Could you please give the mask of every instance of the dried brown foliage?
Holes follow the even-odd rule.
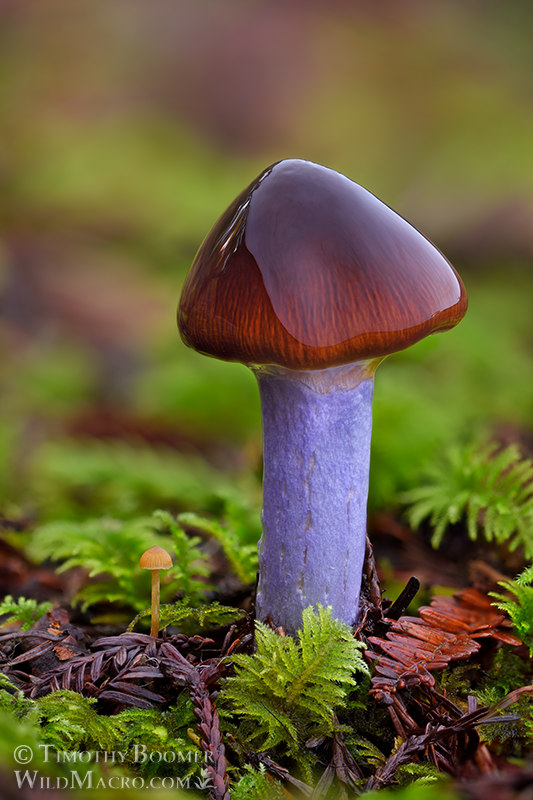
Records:
[[[214,704],[217,680],[228,670],[228,664],[220,660],[194,666],[169,642],[164,642],[160,649],[160,665],[163,672],[173,682],[179,686],[186,685],[189,691],[198,722],[197,729],[200,736],[200,745],[205,753],[209,753],[209,759],[206,763],[206,769],[211,780],[210,796],[211,800],[229,800],[229,777],[227,773],[227,762],[219,724],[218,712]]]
[[[467,662],[480,650],[482,638],[513,645],[522,644],[509,630],[511,623],[476,589],[463,590],[452,597],[436,597],[414,617],[401,615],[419,584],[412,578],[397,601],[382,613],[379,586],[370,554],[365,577],[368,601],[358,632],[370,645],[367,655],[374,664],[371,695],[387,707],[395,731],[402,741],[373,775],[357,764],[338,730],[331,739],[305,743],[309,749],[318,748],[323,771],[317,789],[328,791],[334,781],[345,793],[359,792],[366,778],[365,790],[393,784],[400,767],[424,759],[459,780],[476,780],[483,786],[480,776],[493,774],[496,764],[488,748],[481,742],[476,726],[515,719],[500,713],[523,693],[533,694],[533,686],[520,687],[492,708],[478,708],[475,698],[469,697],[466,711],[435,689],[434,673],[454,661]],[[71,624],[67,612],[56,608],[30,631],[12,631],[0,636],[0,668],[29,696],[38,697],[59,689],[70,689],[97,699],[108,714],[129,706],[140,708],[165,707],[183,690],[189,693],[197,721],[198,744],[208,756],[206,760],[210,800],[229,800],[228,764],[216,704],[219,681],[231,668],[229,655],[247,648],[253,638],[251,618],[241,621],[214,635],[215,639],[177,634],[158,639],[135,632],[103,637],[90,644],[84,631]],[[314,791],[265,753],[246,752],[229,736],[231,748],[257,767],[262,764],[270,775],[306,795]]]
[[[419,608],[419,617],[404,616],[390,622],[391,628],[384,637],[370,636],[367,641],[376,648],[367,651],[367,657],[375,663],[371,693],[378,700],[388,705],[393,705],[398,690],[419,685],[433,687],[435,682],[432,672],[446,667],[449,662],[467,659],[480,648],[479,638],[492,638],[517,647],[522,642],[509,632],[512,623],[490,603],[488,598],[475,589],[466,589],[450,597],[434,597],[430,605]]]
[[[157,639],[144,634],[132,632],[98,639],[90,647],[78,637],[65,612],[54,609],[42,624],[28,632],[15,631],[0,637],[0,648],[4,650],[2,669],[28,696],[37,697],[62,689],[69,689],[97,699],[114,711],[124,707],[151,708],[168,704],[184,689],[189,692],[197,720],[198,742],[203,751],[209,755],[205,767],[210,779],[209,800],[229,800],[227,764],[215,701],[219,679],[231,668],[228,660],[219,656],[202,660],[202,650],[213,649],[215,642],[211,639],[197,635],[176,634],[165,639]],[[222,645],[222,656],[245,648],[251,640],[250,623],[245,620],[240,624],[234,624],[228,630]]]
[[[62,689],[69,689],[119,707],[130,706],[149,708],[163,704],[169,700],[165,685],[164,676],[159,667],[159,652],[163,642],[144,634],[128,633],[99,639],[92,644],[91,652],[73,652],[66,644],[69,638],[58,631],[54,637],[48,631],[40,634],[44,641],[11,659],[3,668],[4,672],[14,678],[25,693],[32,697],[37,697]],[[213,642],[200,636],[188,637],[179,634],[171,638],[185,653],[190,653]],[[37,664],[36,659],[49,651],[55,652],[56,658],[51,668],[42,670],[43,663]],[[21,632],[12,636],[19,637],[24,636]],[[16,669],[23,666],[27,672]],[[32,631],[32,639],[37,635]]]

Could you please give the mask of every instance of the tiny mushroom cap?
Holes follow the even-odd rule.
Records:
[[[173,563],[171,557],[167,551],[161,547],[156,545],[144,552],[139,561],[139,566],[144,569],[153,570],[167,569],[171,567]]]
[[[185,283],[180,302],[178,324],[185,343],[202,353],[255,366],[270,364],[296,370],[316,370],[361,360],[380,358],[407,347],[431,333],[452,328],[466,313],[467,296],[460,278],[441,252],[409,223],[365,189],[334,170],[307,161],[291,159],[272,164],[229,206],[202,244]]]

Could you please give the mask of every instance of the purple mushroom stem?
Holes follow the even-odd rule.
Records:
[[[366,538],[366,514],[372,418],[373,370],[363,369],[368,365],[351,365],[312,372],[274,368],[256,370],[261,399],[264,449],[263,531],[259,549],[260,575],[256,604],[257,618],[264,619],[270,617],[276,625],[281,619],[286,633],[295,633],[301,625],[303,609],[318,603],[331,607],[335,617],[348,624],[354,623],[357,617]]]

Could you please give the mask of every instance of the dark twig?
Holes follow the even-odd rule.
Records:
[[[490,637],[518,647],[522,642],[507,630],[511,623],[490,604],[490,599],[473,589],[465,589],[451,598],[438,596],[432,599],[430,606],[423,606],[418,610],[419,617],[402,616],[397,620],[392,620],[385,636],[367,636],[368,643],[382,650],[382,655],[375,649],[366,650],[366,657],[375,663],[371,694],[379,701],[391,707],[398,690],[416,686],[434,687],[435,682],[432,672],[444,668],[451,660],[465,660],[481,648],[478,639]]]
[[[358,783],[364,775],[358,765],[346,746],[344,739],[341,733],[335,732],[333,735],[332,750],[332,764],[335,770],[335,774],[340,782],[345,784],[353,790],[358,792]]]
[[[367,535],[366,540],[365,558],[362,579],[362,586],[357,624],[354,635],[358,638],[363,630],[368,633],[382,632],[384,622],[383,617],[381,595],[381,589],[376,567],[372,544]]]
[[[227,772],[227,760],[225,756],[225,747],[223,743],[220,730],[218,713],[206,684],[199,673],[195,670],[195,677],[193,682],[189,687],[190,694],[195,714],[199,720],[197,727],[201,737],[200,741],[202,749],[209,754],[210,760],[206,765],[206,769],[211,779],[212,784],[209,795],[212,800],[229,800],[229,776]]]
[[[447,725],[427,725],[424,733],[419,735],[410,735],[368,781],[365,787],[365,791],[381,788],[392,783],[397,770],[402,766],[413,761],[420,752],[430,748],[434,761],[439,767],[444,766],[442,756],[438,752],[438,746],[447,739],[458,734],[470,734],[478,724],[494,724],[515,719],[513,716],[498,716],[497,712],[518,700],[522,694],[533,694],[533,686],[526,686],[512,692],[491,707],[476,708]]]
[[[293,777],[287,769],[278,764],[264,752],[257,752],[249,751],[244,753],[245,757],[254,768],[258,769],[261,763],[270,774],[279,780],[289,783],[296,788],[303,794],[309,797],[313,795],[313,788],[307,784]]]
[[[161,646],[162,658],[160,664],[163,671],[179,685],[186,685],[189,691],[195,714],[198,720],[197,729],[200,735],[200,744],[204,752],[209,754],[209,760],[206,764],[206,770],[210,778],[209,796],[211,800],[230,800],[229,787],[229,776],[227,772],[227,761],[220,729],[218,712],[214,704],[214,692],[211,688],[228,667],[224,661],[195,666],[185,659],[177,649],[167,642]]]
[[[398,620],[406,610],[420,589],[420,582],[416,577],[412,576],[400,594],[391,606],[386,609],[385,616],[389,619]]]

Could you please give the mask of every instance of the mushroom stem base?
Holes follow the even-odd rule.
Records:
[[[329,390],[318,390],[295,371],[269,372],[257,371],[263,417],[264,461],[263,531],[259,551],[260,572],[256,605],[258,619],[270,618],[289,633],[295,633],[301,626],[303,610],[310,605],[332,606],[333,616],[350,625],[357,620],[366,535],[366,513],[372,418],[373,378],[367,376],[350,388],[330,385]]]

